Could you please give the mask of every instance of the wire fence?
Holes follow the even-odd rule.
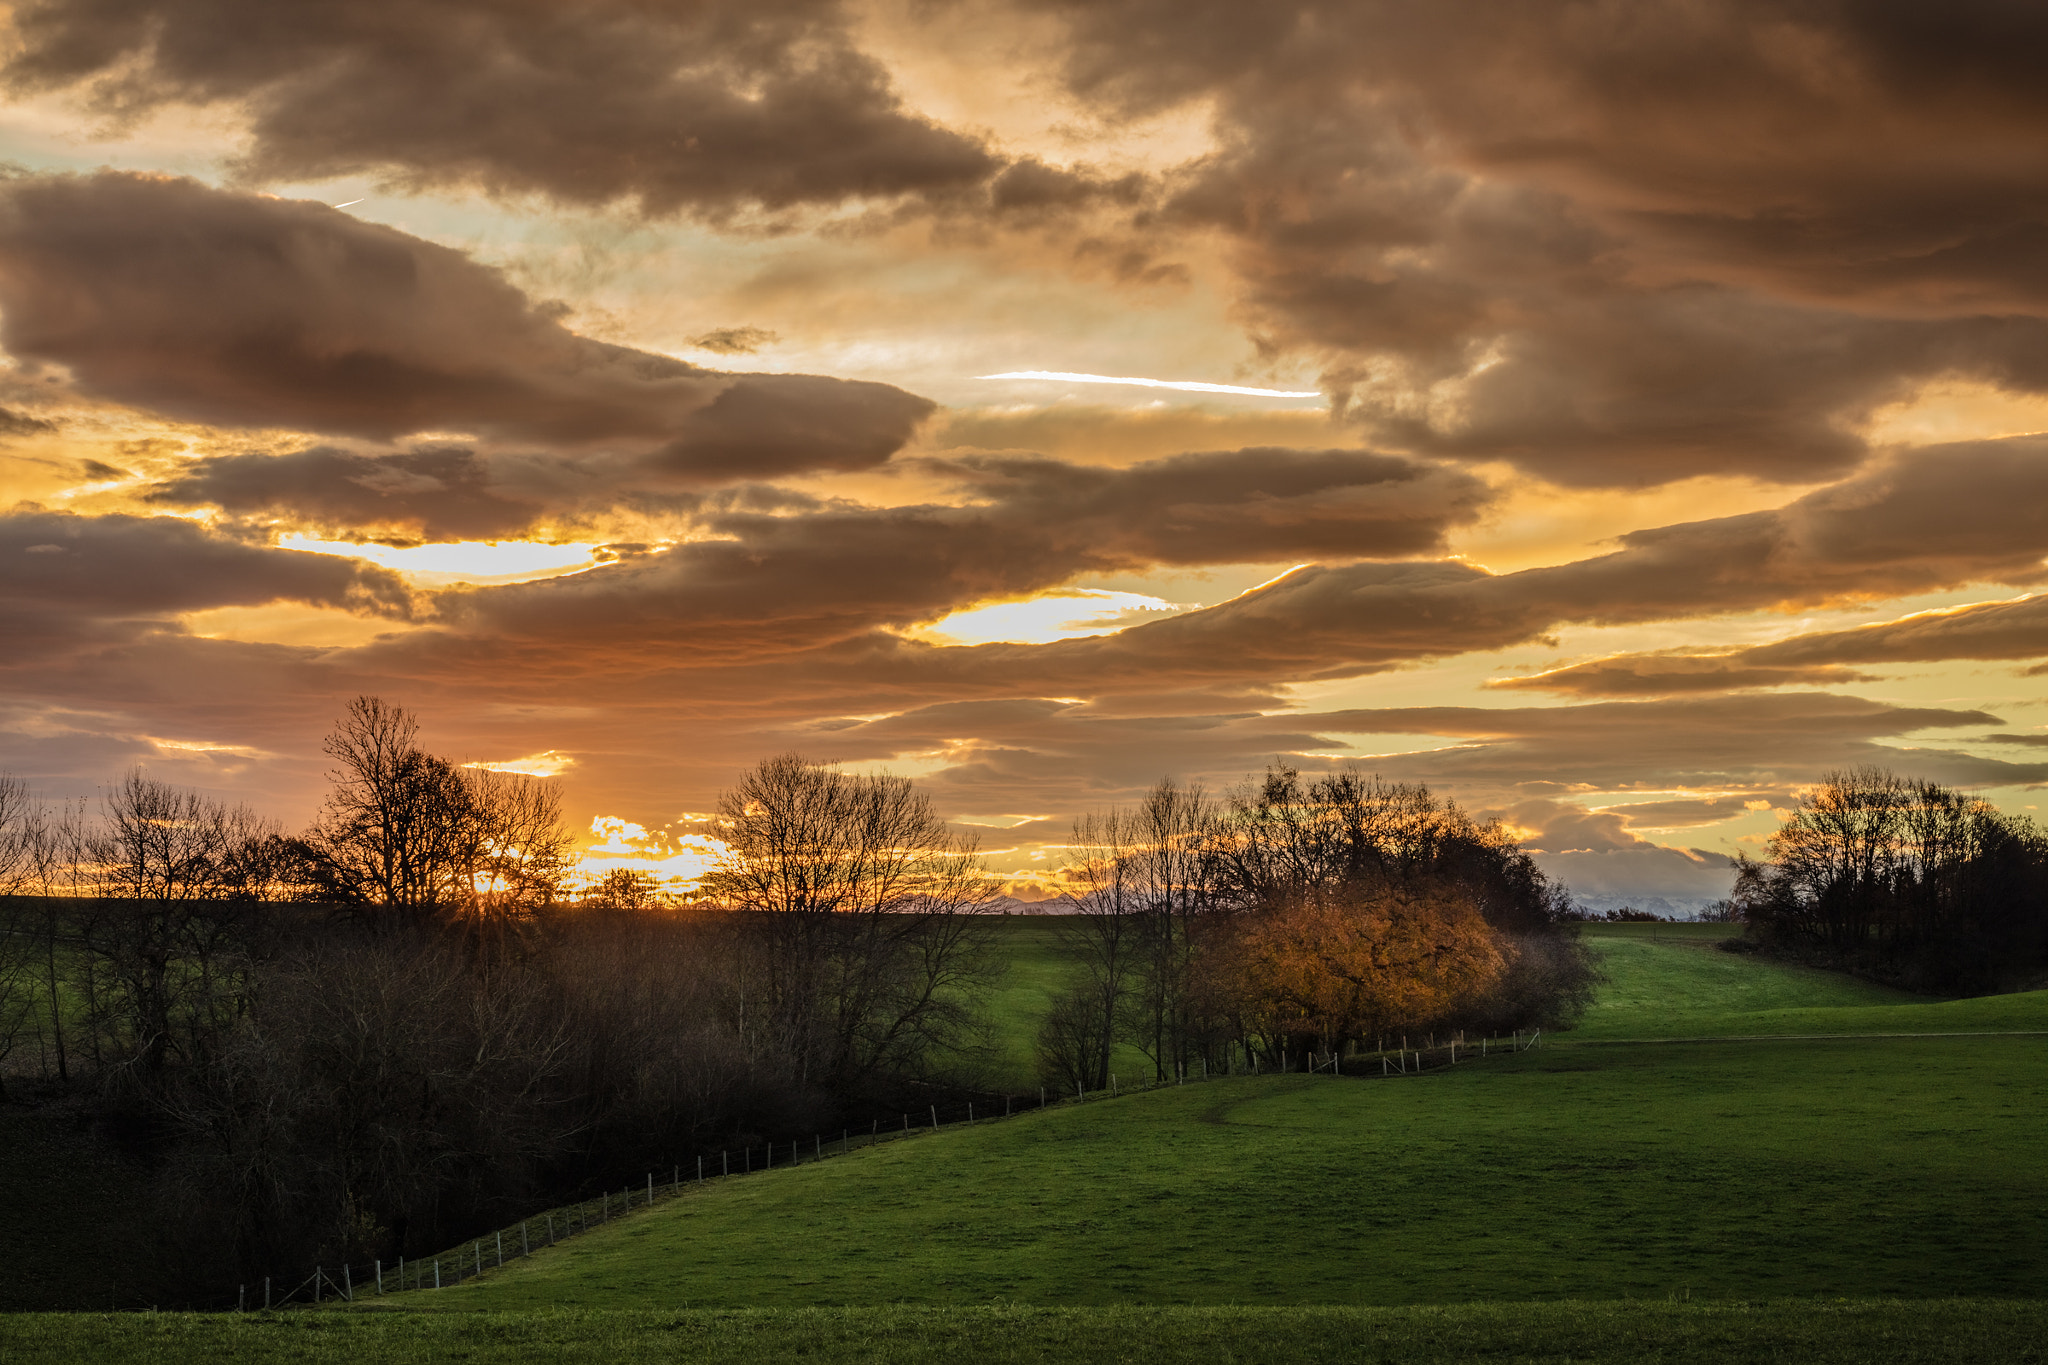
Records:
[[[289,1287],[271,1277],[238,1286],[236,1294],[216,1306],[243,1311],[356,1300],[360,1296],[450,1288],[628,1215],[680,1198],[693,1189],[762,1173],[844,1157],[862,1149],[963,1125],[976,1126],[1050,1108],[1093,1103],[1232,1076],[1304,1074],[1371,1080],[1413,1076],[1542,1046],[1541,1030],[1472,1042],[1459,1035],[1412,1048],[1404,1038],[1397,1048],[1363,1052],[1281,1051],[1276,1069],[1255,1056],[1211,1071],[1205,1062],[1177,1064],[1171,1076],[1126,1084],[1112,1072],[1107,1088],[1090,1091],[1078,1085],[1071,1095],[1042,1086],[1036,1095],[1001,1095],[979,1104],[971,1100],[900,1112],[900,1126],[873,1119],[869,1135],[845,1128],[836,1139],[818,1132],[805,1139],[769,1142],[697,1155],[666,1173],[647,1172],[642,1182],[541,1212],[430,1256],[317,1268]]]

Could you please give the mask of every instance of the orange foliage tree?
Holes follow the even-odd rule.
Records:
[[[1247,1031],[1274,1040],[1313,1034],[1325,1047],[1405,1028],[1418,1028],[1443,1017],[1494,985],[1508,967],[1514,947],[1491,929],[1470,897],[1452,887],[1349,882],[1310,890],[1244,918],[1230,965]]]

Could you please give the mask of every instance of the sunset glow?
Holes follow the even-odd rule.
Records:
[[[218,8],[145,5],[120,25],[57,2],[16,26],[0,227],[0,566],[9,642],[0,766],[55,797],[94,797],[120,771],[159,765],[302,828],[325,799],[324,733],[359,693],[409,707],[434,753],[555,783],[593,869],[642,865],[683,886],[716,847],[695,816],[763,755],[796,752],[916,778],[951,819],[1025,810],[987,859],[1021,886],[1060,867],[1072,821],[1176,774],[1221,792],[1272,765],[1361,767],[1513,823],[1589,904],[1710,905],[1795,795],[1833,769],[1890,765],[2020,810],[2048,776],[2048,610],[2036,596],[2048,558],[2048,297],[2026,244],[2043,231],[2035,79],[1954,54],[2017,48],[1953,18],[1953,50],[1876,11],[1645,5],[1631,23],[1576,26],[1542,8],[1315,6],[1234,28],[1131,4],[924,10],[890,2],[749,12],[743,50],[679,8],[602,5],[572,43],[533,7],[485,5],[332,27],[298,6],[251,25]]]

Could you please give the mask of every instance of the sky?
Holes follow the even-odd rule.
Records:
[[[0,98],[0,765],[51,797],[89,796],[133,766],[305,824],[326,786],[321,741],[350,696],[369,692],[414,711],[437,753],[554,778],[593,868],[633,866],[684,879],[718,848],[704,812],[750,763],[783,752],[916,778],[1024,899],[1055,892],[1072,821],[1174,775],[1220,793],[1276,762],[1422,782],[1507,825],[1589,904],[1702,905],[1826,772],[1875,762],[2033,813],[2048,772],[2048,287],[2048,9],[2015,3],[1529,0],[1529,4],[1080,0],[424,0],[279,6],[266,0],[31,0],[7,11]]]

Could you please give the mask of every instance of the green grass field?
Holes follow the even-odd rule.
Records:
[[[1066,927],[1057,916],[1009,915],[990,918],[988,925],[1006,965],[1000,984],[982,1001],[994,1043],[987,1082],[990,1087],[1026,1094],[1040,1085],[1035,1046],[1039,1029],[1055,998],[1078,978],[1076,968],[1059,940]],[[1121,1043],[1113,1052],[1112,1069],[1127,1080],[1151,1078],[1154,1067],[1140,1049]]]
[[[1261,1362],[1270,1365],[1354,1365],[1362,1361],[1407,1365],[1753,1365],[1761,1361],[1833,1365],[2020,1365],[2043,1360],[2048,1304],[2019,1301],[1948,1300],[1931,1302],[1688,1304],[1624,1302],[1472,1305],[1449,1308],[1034,1309],[1006,1306],[942,1310],[890,1307],[832,1310],[740,1311],[573,1310],[529,1313],[424,1314],[126,1315],[0,1317],[0,1354],[13,1365],[90,1361],[416,1365],[452,1361],[543,1360],[571,1365],[809,1361],[873,1365],[1081,1365],[1185,1365],[1189,1362]]]
[[[449,1289],[360,1298],[351,1311],[224,1317],[82,1315],[0,1319],[0,1355],[13,1359],[431,1360],[508,1358],[698,1360],[1290,1361],[2043,1361],[2048,1317],[2048,992],[1943,1003],[1713,948],[1720,926],[1625,926],[1593,931],[1608,979],[1584,1026],[1537,1049],[1392,1081],[1294,1076],[1213,1080],[886,1142],[825,1162],[709,1184]],[[1001,926],[1017,964],[995,1003],[1007,1035],[1031,1032],[1064,971],[1047,924],[1020,917]]]

